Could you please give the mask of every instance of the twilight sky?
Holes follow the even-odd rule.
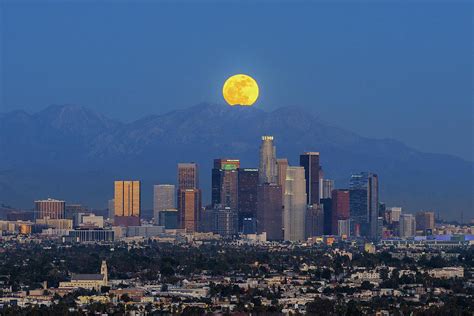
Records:
[[[467,1],[414,2],[396,1],[376,1],[296,2],[174,1],[44,1],[2,0],[0,6],[0,112],[23,109],[33,113],[51,104],[78,104],[90,107],[111,117],[127,121],[153,113],[159,113],[204,102],[223,102],[220,90],[226,77],[236,73],[248,73],[259,82],[261,94],[256,106],[266,110],[295,105],[311,109],[326,121],[369,137],[397,139],[423,151],[455,154],[472,161],[474,148],[473,123],[473,5]]]

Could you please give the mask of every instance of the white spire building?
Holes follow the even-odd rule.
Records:
[[[262,143],[260,149],[260,157],[259,180],[259,184],[270,183],[277,183],[277,170],[276,149],[273,143],[273,136],[262,136]]]

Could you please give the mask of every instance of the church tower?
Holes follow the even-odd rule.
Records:
[[[106,286],[108,285],[108,276],[107,265],[105,260],[103,260],[101,266],[101,271],[100,273],[103,277],[103,285]]]

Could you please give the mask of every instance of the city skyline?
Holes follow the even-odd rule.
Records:
[[[473,108],[474,3],[463,1],[426,2],[414,1],[201,1],[100,1],[0,0],[0,315],[374,315],[379,316],[474,315],[474,123]]]
[[[224,206],[232,206],[233,210],[237,208],[238,198],[231,196],[237,194],[238,170],[260,170],[257,168],[241,168],[239,159],[220,158],[209,159],[214,162],[214,169],[212,169],[211,176],[206,171],[204,177],[210,179],[214,182],[214,171],[224,174],[228,173],[230,176],[234,171],[235,173],[231,181],[227,180],[225,184],[222,180],[217,180],[220,186],[215,188],[213,183],[210,188],[205,187],[199,194],[203,196],[199,198],[203,205],[207,205],[209,198],[210,204],[221,204]],[[289,165],[287,158],[277,158],[276,153],[276,147],[273,142],[274,136],[262,136],[262,145],[260,151],[260,165],[270,162],[270,166],[266,167],[267,172],[259,173],[260,182],[262,175],[269,179],[282,188],[282,201],[284,201],[285,189],[285,181],[281,181],[280,178],[285,179],[286,170],[290,166],[294,166],[298,164]],[[310,160],[317,157],[314,163],[318,172],[313,172],[316,176],[315,180],[306,181],[307,191],[311,187],[309,183],[318,185],[312,191],[316,192],[318,196],[322,193],[324,187],[318,187],[325,181],[331,184],[330,191],[335,188],[355,187],[354,183],[358,183],[362,180],[353,181],[355,176],[361,179],[368,176],[377,178],[377,175],[370,172],[351,173],[353,174],[345,177],[349,180],[347,185],[341,185],[334,187],[334,179],[323,179],[324,175],[323,169],[319,162],[319,152],[304,152],[299,155],[299,164],[305,168],[305,176],[310,174],[307,170],[312,169],[311,164],[307,165]],[[177,162],[178,171],[176,182],[165,183],[157,182],[152,185],[155,191],[157,186],[170,186],[179,188],[181,182],[182,188],[188,189],[199,188],[200,176],[198,164],[193,162]],[[365,222],[374,225],[379,214],[368,209],[366,211],[373,215],[371,220],[366,219]],[[378,181],[376,181],[375,200],[370,204],[373,209],[378,204]],[[354,223],[361,221],[353,217],[357,212],[355,206],[351,218]],[[219,200],[214,201],[214,189],[218,189]],[[411,209],[413,214],[428,207],[424,206],[417,209]],[[221,198],[227,199],[227,203],[220,203]],[[374,235],[375,228],[368,228]],[[152,209],[154,209],[155,198],[153,197]],[[439,210],[435,209],[434,210],[439,218]],[[262,148],[268,147],[269,151],[265,152]],[[333,231],[336,231],[335,225],[338,223],[333,223]],[[314,157],[309,160],[302,157]],[[292,160],[297,163],[297,158]],[[179,194],[177,189],[174,194]],[[313,204],[308,200],[308,205]],[[469,215],[465,218],[469,221]],[[223,180],[226,177],[220,176]],[[239,219],[241,225],[242,218]],[[356,230],[353,226],[352,231]],[[360,226],[357,231],[361,230]],[[140,206],[142,199],[140,198]],[[367,195],[370,193],[363,193]]]

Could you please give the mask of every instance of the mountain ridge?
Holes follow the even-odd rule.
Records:
[[[113,120],[86,107],[74,105],[52,106],[33,114],[17,111],[0,114],[0,147],[9,149],[0,152],[0,202],[27,207],[29,201],[46,196],[57,196],[68,200],[81,201],[91,206],[105,207],[106,201],[112,194],[112,180],[119,178],[143,178],[144,208],[151,207],[151,187],[153,183],[175,182],[176,163],[180,161],[196,161],[200,163],[204,192],[209,191],[212,159],[223,156],[241,158],[243,167],[258,167],[258,148],[261,136],[267,134],[274,135],[278,157],[288,157],[293,166],[298,164],[298,155],[304,151],[320,151],[325,176],[336,179],[336,186],[344,187],[352,171],[372,171],[378,173],[381,180],[381,195],[390,205],[398,204],[415,210],[421,208],[438,210],[446,215],[463,211],[467,215],[472,209],[472,187],[473,163],[451,155],[424,153],[393,139],[376,139],[364,137],[322,121],[316,116],[299,107],[285,107],[269,112],[254,108],[244,108],[202,103],[194,106],[157,115],[148,115],[128,123]],[[75,181],[63,181],[63,176],[71,177]],[[444,185],[436,186],[437,182]]]

